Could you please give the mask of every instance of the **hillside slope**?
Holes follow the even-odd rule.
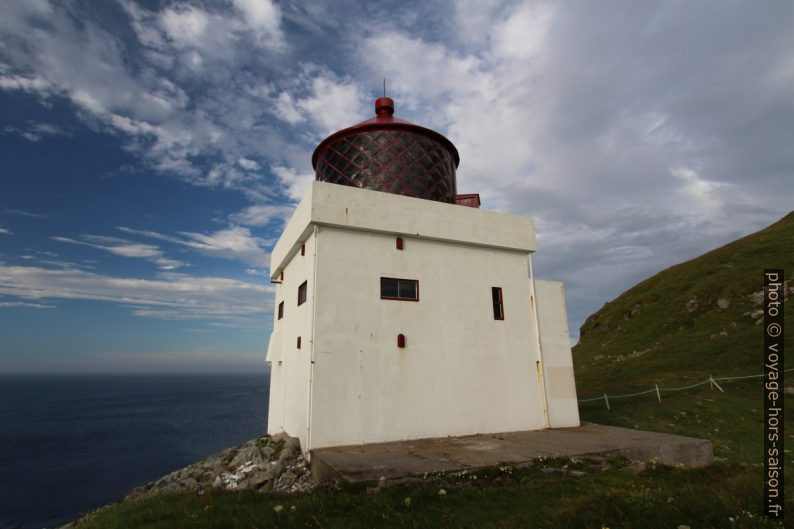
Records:
[[[690,385],[708,378],[743,376],[763,373],[763,268],[784,268],[788,296],[794,287],[791,276],[794,271],[794,212],[771,226],[686,262],[673,266],[638,284],[607,304],[587,319],[581,328],[581,337],[573,352],[577,389],[580,400],[606,394],[617,395],[646,390],[657,384],[663,389]],[[711,438],[717,454],[745,460],[757,460],[753,454],[761,442],[761,378],[721,382],[725,394],[705,384],[689,391],[662,392],[662,403],[658,402],[655,393],[638,397],[610,400],[611,410],[607,410],[604,400],[579,403],[582,419],[603,423],[646,428]],[[785,368],[794,367],[794,308],[786,302],[785,321],[788,331],[784,344],[790,353]]]

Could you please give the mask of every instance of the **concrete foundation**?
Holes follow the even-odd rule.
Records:
[[[579,427],[428,439],[314,449],[311,453],[311,463],[314,479],[317,483],[335,479],[355,483],[376,481],[382,476],[388,480],[439,472],[449,472],[503,465],[516,465],[542,457],[603,455],[620,455],[632,460],[647,461],[655,458],[665,464],[693,467],[706,465],[714,461],[710,440],[586,423]]]

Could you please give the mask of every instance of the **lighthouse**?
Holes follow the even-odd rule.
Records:
[[[316,448],[416,439],[579,426],[579,422],[563,284],[535,279],[532,273],[532,255],[536,249],[534,224],[530,218],[485,210],[476,194],[457,194],[456,173],[461,158],[452,142],[438,132],[394,117],[394,101],[383,96],[375,101],[376,117],[331,134],[318,145],[311,159],[317,177],[296,208],[272,252],[270,278],[276,286],[274,320],[266,357],[271,369],[268,432],[297,436],[305,453]]]

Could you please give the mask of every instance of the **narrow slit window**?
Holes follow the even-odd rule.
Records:
[[[496,320],[504,320],[504,313],[502,291],[502,287],[492,287],[492,299],[494,318]]]
[[[415,301],[419,301],[418,288],[418,280],[390,278],[381,277],[381,299]]]
[[[283,318],[284,314],[284,303],[283,301],[279,303],[278,308],[278,318],[279,320]]]
[[[298,288],[298,298],[297,305],[299,306],[306,302],[307,298],[307,281],[304,281]]]
[[[302,243],[300,253],[301,251],[301,256],[304,256],[305,254],[305,243]]]

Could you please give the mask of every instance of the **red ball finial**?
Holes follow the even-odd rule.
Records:
[[[375,104],[376,114],[379,116],[390,116],[394,114],[394,102],[391,98],[385,97],[381,97],[375,100]]]

